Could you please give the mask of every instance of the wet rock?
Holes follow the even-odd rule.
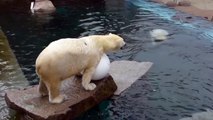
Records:
[[[179,119],[182,120],[212,120],[213,118],[213,110],[206,110],[208,111],[196,113],[192,114],[192,117],[190,117]]]
[[[147,72],[151,67],[153,63],[149,62],[145,62],[129,61],[123,60],[121,61],[115,61],[111,63],[110,70],[110,74],[113,78],[115,82],[118,87],[118,88],[114,94],[116,95],[120,95],[123,91],[127,89],[135,82]]]
[[[177,3],[179,4],[177,5],[182,6],[191,6],[191,2],[187,0],[183,0]]]
[[[81,79],[71,79],[63,81],[61,92],[67,96],[67,98],[65,102],[61,104],[50,104],[47,97],[41,97],[37,91],[37,86],[27,88],[23,90],[15,90],[7,91],[5,97],[6,102],[9,107],[21,113],[21,119],[46,120],[44,119],[51,120],[61,120],[72,119],[101,102],[103,100],[108,98],[113,95],[118,95],[122,92],[127,89],[142,76],[149,70],[153,63],[149,62],[123,61],[116,61],[112,62],[110,68],[110,72],[109,72],[112,77],[108,77],[102,80],[94,81],[98,87],[93,91],[85,91],[81,85]]]
[[[117,87],[111,76],[108,77],[103,79],[104,80],[94,81],[97,86],[97,88],[93,91],[85,91],[81,85],[81,80],[79,79],[72,79],[66,80],[62,83],[61,92],[67,96],[67,99],[61,104],[50,104],[48,100],[48,97],[40,97],[39,93],[37,91],[37,87],[39,86],[35,86],[22,90],[17,90],[7,91],[5,97],[6,102],[9,107],[15,110],[21,114],[21,119],[43,120],[69,120],[74,118],[91,108],[98,104],[103,100],[108,98],[113,95]]]
[[[213,21],[213,16],[212,16],[210,21]]]
[[[35,2],[33,6],[31,6],[31,9],[34,11],[55,11],[55,8],[53,4],[50,0],[35,0]]]
[[[178,4],[174,1],[168,1],[166,4],[167,6],[172,7],[176,7],[177,5]]]

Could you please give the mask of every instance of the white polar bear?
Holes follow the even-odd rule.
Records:
[[[83,71],[82,81],[82,85],[85,90],[93,90],[97,87],[94,83],[90,83],[93,74],[103,54],[112,51],[120,50],[125,44],[124,39],[119,36],[111,33],[107,35],[95,35],[79,38],[70,38],[60,39],[49,44],[39,55],[36,60],[36,72],[40,78],[39,87],[39,91],[42,96],[49,94],[49,103],[60,103],[64,101],[64,96],[60,94],[59,88],[60,90],[61,81],[72,76],[79,74]]]

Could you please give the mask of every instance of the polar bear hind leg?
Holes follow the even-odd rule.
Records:
[[[46,86],[42,80],[40,80],[39,83],[39,88],[38,89],[41,96],[47,96],[48,95],[48,91]]]
[[[65,97],[63,96],[65,95],[60,95],[60,92],[61,80],[57,79],[51,79],[51,82],[46,82],[46,84],[49,94],[48,92],[49,96],[49,102],[52,103],[62,103],[63,102]]]

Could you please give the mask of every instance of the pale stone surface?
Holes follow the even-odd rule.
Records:
[[[206,112],[202,112],[193,114],[192,117],[185,118],[179,119],[182,120],[213,120],[213,110],[207,110]]]
[[[149,62],[145,62],[127,61],[115,61],[111,63],[110,74],[113,78],[115,82],[118,87],[118,88],[114,94],[117,95],[121,94],[124,90],[128,88],[137,80],[147,72],[151,67],[153,63]]]
[[[191,2],[189,1],[181,1],[177,4],[180,6],[190,6],[191,4]]]
[[[184,2],[182,3],[186,2],[189,3],[193,6],[200,9],[205,10],[213,10],[213,6],[212,8],[213,4],[213,0],[156,0],[154,1],[159,1],[165,3],[173,1],[176,2]]]
[[[169,1],[165,3],[166,5],[170,7],[174,7],[177,6],[177,3],[173,1]]]
[[[191,14],[195,16],[199,16],[207,19],[211,21],[213,21],[213,0],[154,0],[154,1],[166,4],[167,2],[171,1],[175,1],[180,4],[178,6],[174,6],[175,9]]]
[[[191,2],[192,5],[200,9],[209,10],[213,10],[213,0],[189,0],[187,1]]]
[[[32,9],[35,11],[55,11],[55,8],[52,2],[48,0],[35,0],[34,7]]]
[[[185,2],[187,2],[191,4],[191,5],[196,7],[200,9],[207,10],[213,10],[213,6],[212,8],[213,4],[213,0],[155,0],[158,1],[163,1],[161,2],[166,3],[170,1]]]

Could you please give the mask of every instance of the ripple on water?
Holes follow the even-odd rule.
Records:
[[[5,27],[13,50],[26,76],[29,80],[31,84],[37,84],[38,80],[35,70],[34,62],[39,52],[53,40],[63,37],[79,37],[94,34],[105,34],[111,32],[121,35],[125,40],[127,44],[126,48],[118,52],[109,54],[110,60],[122,60],[150,61],[155,64],[146,75],[140,79],[119,97],[110,102],[104,110],[98,108],[86,114],[84,120],[106,119],[119,120],[117,119],[172,120],[177,120],[184,117],[189,117],[193,112],[202,111],[208,108],[212,109],[213,91],[212,86],[213,81],[212,71],[213,65],[211,61],[213,57],[212,43],[207,41],[212,38],[205,31],[197,30],[193,30],[180,24],[180,21],[175,22],[171,17],[175,12],[160,5],[152,4],[145,0],[141,1],[147,4],[141,4],[140,0],[131,0],[138,3],[137,7],[129,1],[117,0],[122,3],[117,5],[112,11],[109,6],[104,9],[98,6],[94,6],[94,8],[80,8],[78,9],[67,6],[63,9],[66,12],[59,11],[50,18],[48,22],[40,21],[38,19],[30,18],[28,14],[18,19],[12,26],[8,25],[9,22],[2,22],[7,26]],[[156,43],[152,41],[148,31],[158,28],[164,29],[171,33],[167,41]],[[13,86],[11,83],[0,84],[0,90],[3,91]],[[0,65],[7,65],[7,62],[0,60]],[[23,22],[22,26],[19,30],[16,26]],[[3,107],[0,111],[3,115],[6,109]],[[5,70],[12,70],[12,66],[8,66]],[[166,20],[161,16],[166,14]],[[5,95],[1,91],[0,96]],[[106,2],[114,3],[110,0]],[[0,105],[5,104],[0,101]],[[154,13],[158,10],[158,14]],[[14,74],[12,71],[10,74]]]

